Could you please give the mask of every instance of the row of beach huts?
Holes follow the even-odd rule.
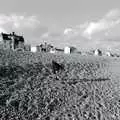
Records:
[[[14,32],[13,32],[9,34],[7,33],[1,33],[0,36],[0,48],[5,49],[10,49],[15,51],[19,50],[24,51],[39,52],[44,52],[57,53],[55,52],[63,53],[63,52],[67,54],[69,54],[73,52],[73,50],[74,52],[76,48],[72,47],[65,47],[64,49],[60,49],[53,46],[54,45],[49,44],[46,42],[43,43],[39,45],[34,46],[34,47],[28,44],[25,44],[25,41],[23,36],[20,36],[18,35]]]
[[[11,49],[15,51],[23,51],[38,52],[47,52],[55,54],[53,53],[59,53],[70,54],[75,53],[83,55],[88,55],[103,56],[119,57],[120,57],[120,56],[116,54],[112,54],[110,51],[104,52],[103,53],[100,49],[96,49],[88,52],[83,52],[76,50],[78,49],[72,46],[66,46],[66,47],[62,49],[54,47],[53,45],[49,44],[46,42],[43,43],[39,45],[34,46],[34,47],[28,44],[25,44],[25,41],[23,36],[16,35],[15,32],[13,32],[9,34],[5,33],[1,33],[0,36],[0,48],[5,49]]]

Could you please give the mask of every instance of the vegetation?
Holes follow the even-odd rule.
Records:
[[[38,53],[34,54],[29,52],[25,52],[19,51],[20,52],[4,51],[1,50],[0,53],[0,120],[120,120],[120,90],[119,86],[120,82],[119,68],[118,66],[119,64],[118,60],[108,58],[98,57],[85,56],[71,55],[59,55],[44,53],[45,54]],[[64,65],[64,70],[62,70],[57,73],[53,74],[52,60],[53,60],[60,64]]]

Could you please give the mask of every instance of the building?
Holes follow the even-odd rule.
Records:
[[[111,52],[106,52],[105,55],[110,57],[111,56],[112,56]]]
[[[37,50],[37,52],[50,52],[52,48],[53,49],[54,48],[51,44],[47,44],[47,42],[43,43],[45,44],[41,44],[36,46]]]
[[[97,48],[94,52],[94,55],[97,56],[102,56],[102,51],[98,49]]]
[[[66,46],[64,49],[64,53],[66,54],[70,54],[70,47]]]
[[[31,52],[35,52],[33,53],[37,52],[37,48],[38,47],[35,46],[31,47]]]
[[[66,46],[64,49],[64,53],[67,54],[73,53],[77,51],[77,49],[75,47],[71,46]]]
[[[56,49],[55,48],[51,48],[50,51],[50,53],[56,53]]]
[[[24,50],[24,40],[23,36],[20,36],[16,35],[13,31],[12,35],[10,32],[10,34],[2,33],[0,35],[0,45],[1,43],[0,47],[1,45],[3,49],[10,49],[14,50],[18,48],[23,48]]]

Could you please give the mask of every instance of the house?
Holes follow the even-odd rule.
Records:
[[[51,44],[47,44],[47,42],[43,43],[45,44],[41,44],[36,46],[37,50],[37,52],[50,52],[52,48],[53,49],[54,48]]]
[[[66,54],[70,54],[70,47],[66,46],[64,49],[64,53]]]
[[[37,47],[36,46],[32,46],[31,48],[31,52],[35,52],[33,53],[37,52]]]
[[[67,54],[74,53],[77,49],[75,47],[71,46],[66,46],[64,49],[64,53]]]
[[[97,56],[102,56],[102,51],[98,49],[97,48],[94,52],[94,55]]]
[[[24,50],[24,40],[23,36],[20,36],[16,35],[13,31],[12,35],[10,32],[10,34],[2,33],[0,35],[0,43],[3,49],[10,49],[14,50],[18,48],[23,48]]]
[[[50,51],[50,53],[56,53],[56,49],[55,48],[51,48]]]
[[[106,52],[105,55],[110,57],[111,56],[113,55],[109,52]]]

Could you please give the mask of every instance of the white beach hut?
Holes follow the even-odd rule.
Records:
[[[31,52],[35,52],[33,53],[37,52],[37,47],[31,47]]]
[[[64,53],[66,54],[70,54],[70,47],[66,46],[64,49]]]
[[[102,51],[98,49],[97,48],[94,52],[94,55],[97,56],[102,56]]]
[[[110,57],[111,56],[113,55],[109,52],[106,52],[105,55]]]

